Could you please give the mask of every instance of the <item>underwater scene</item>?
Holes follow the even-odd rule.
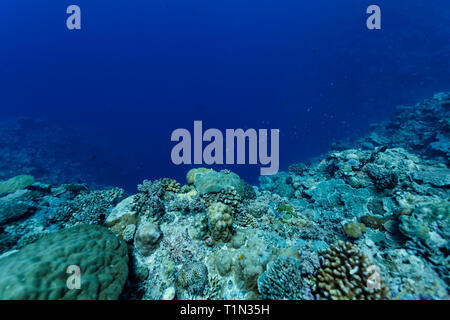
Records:
[[[373,1],[215,0],[56,1],[2,0],[0,22],[0,300],[247,300],[267,302],[277,300],[449,300],[450,272],[450,0]],[[183,309],[180,314],[200,315],[203,309]]]

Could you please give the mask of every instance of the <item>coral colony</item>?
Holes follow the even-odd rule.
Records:
[[[62,184],[48,182],[62,180],[59,166],[44,157],[52,152],[44,152],[33,162],[22,160],[34,152],[26,148],[21,149],[21,158],[7,156],[16,152],[14,125],[0,127],[0,142],[4,147],[0,163],[9,170],[0,177],[0,299],[212,299],[269,299],[273,300],[356,299],[447,299],[449,294],[450,184],[450,93],[440,93],[411,107],[403,106],[392,120],[377,125],[365,136],[356,141],[336,143],[331,151],[315,162],[291,164],[288,171],[278,171],[278,132],[271,130],[271,155],[267,154],[267,130],[227,130],[224,137],[220,131],[211,128],[202,133],[202,122],[195,121],[193,140],[187,129],[174,130],[172,140],[178,142],[171,155],[174,163],[204,164],[187,171],[185,182],[162,178],[141,183],[136,194],[127,195],[121,188],[93,189],[82,183]],[[251,186],[233,172],[208,169],[208,164],[233,163],[235,154],[229,152],[237,139],[237,163],[245,162],[245,140],[248,139],[249,163],[266,165],[258,186]],[[183,314],[210,314],[214,311],[187,305]],[[32,176],[36,166],[53,166],[46,171],[56,176]],[[9,175],[15,169],[25,168],[21,175]]]

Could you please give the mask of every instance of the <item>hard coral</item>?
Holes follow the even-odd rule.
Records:
[[[399,180],[397,175],[394,171],[385,169],[378,166],[373,165],[369,166],[368,164],[367,168],[367,172],[373,183],[375,187],[378,191],[382,191],[386,189],[393,189],[397,185]]]
[[[276,300],[301,300],[303,296],[304,283],[301,271],[300,260],[290,257],[279,256],[275,261],[268,263],[267,269],[258,279],[258,290],[263,299]]]
[[[317,288],[320,297],[336,300],[372,300],[387,299],[387,288],[384,283],[378,272],[378,268],[372,264],[368,257],[359,251],[358,247],[350,243],[346,243],[339,241],[337,245],[331,245],[325,252],[322,257],[324,261],[322,266],[318,271],[316,278]]]
[[[208,284],[208,270],[203,262],[198,261],[193,263],[183,264],[183,265],[177,274],[175,283],[179,297],[180,298],[184,298],[184,294],[189,293],[195,295],[201,295],[204,291]]]
[[[163,178],[156,181],[159,181],[164,189],[169,192],[178,193],[180,190],[180,184],[175,180],[168,178]]]
[[[19,175],[21,176],[17,176],[5,181],[0,181],[0,195],[11,193],[12,193],[18,190],[24,189],[34,183],[34,180],[33,176],[27,175]]]
[[[351,222],[344,225],[344,230],[347,235],[348,236],[355,239],[360,238],[362,235],[366,230],[366,226],[362,223],[355,222]]]
[[[208,223],[212,238],[215,241],[222,241],[226,242],[230,240],[233,219],[232,216],[232,211],[231,207],[225,205],[219,202],[214,202],[208,209]]]
[[[210,193],[202,195],[202,197],[207,207],[208,207],[217,202],[222,203],[232,208],[233,213],[236,213],[240,204],[241,204],[242,200],[241,196],[239,195],[234,187],[229,187],[216,193]]]
[[[62,204],[59,208],[60,214],[51,220],[54,221],[59,219],[67,221],[66,225],[74,225],[82,223],[87,224],[102,224],[111,210],[123,196],[124,190],[119,188],[113,188],[105,190],[88,191],[81,192],[72,200]]]
[[[297,163],[290,165],[288,168],[289,172],[290,172],[296,175],[301,175],[308,169],[306,165],[303,163]]]
[[[136,233],[136,246],[139,251],[145,256],[149,255],[155,250],[162,235],[161,231],[158,226],[150,222],[146,222],[148,223],[141,224],[138,229]]]
[[[161,217],[165,214],[165,209],[164,204],[162,200],[166,191],[162,183],[156,181],[153,183],[148,180],[144,180],[142,184],[138,185],[138,189],[140,193],[135,195],[133,200],[132,209],[133,211],[138,213],[138,215],[146,215],[157,219]]]
[[[128,275],[128,253],[126,244],[118,240],[113,233],[106,228],[92,225],[80,225],[50,234],[18,251],[0,259],[0,299],[4,299],[71,300],[117,299],[121,293]],[[81,281],[79,289],[69,289],[68,282],[70,276],[69,267],[78,267],[80,271]]]
[[[242,181],[238,175],[229,171],[223,170],[219,172],[211,171],[201,174],[195,174],[195,180],[194,185],[199,194],[212,193],[216,193],[222,190],[226,189],[233,186],[241,197],[243,194],[243,185]]]

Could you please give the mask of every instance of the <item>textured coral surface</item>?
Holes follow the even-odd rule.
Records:
[[[117,299],[121,293],[128,275],[128,255],[126,245],[119,241],[112,232],[101,226],[80,225],[48,235],[16,252],[10,254],[0,259],[0,299]],[[70,290],[67,284],[70,266],[76,266],[80,267],[81,281],[80,288]]]

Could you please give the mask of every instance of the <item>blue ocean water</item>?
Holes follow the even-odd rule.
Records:
[[[98,182],[132,189],[145,178],[173,177],[182,182],[189,166],[175,166],[170,159],[171,148],[170,133],[177,128],[193,129],[193,120],[202,120],[205,128],[280,128],[280,170],[293,163],[304,161],[327,151],[332,141],[359,135],[372,123],[390,118],[399,104],[411,104],[450,88],[450,3],[446,0],[435,0],[431,5],[423,0],[375,1],[382,11],[382,30],[369,31],[366,27],[366,9],[373,1],[355,0],[332,1],[328,0],[306,1],[282,0],[211,1],[201,0],[108,1],[2,0],[0,15],[0,118],[17,117],[44,118],[76,131],[85,133],[76,150],[93,154],[88,166],[103,172]],[[82,13],[82,29],[70,31],[66,28],[66,7],[72,4],[80,6]],[[258,182],[259,166],[227,166],[252,184]],[[102,144],[103,148],[92,151],[93,142]],[[109,170],[104,172],[105,160]]]

